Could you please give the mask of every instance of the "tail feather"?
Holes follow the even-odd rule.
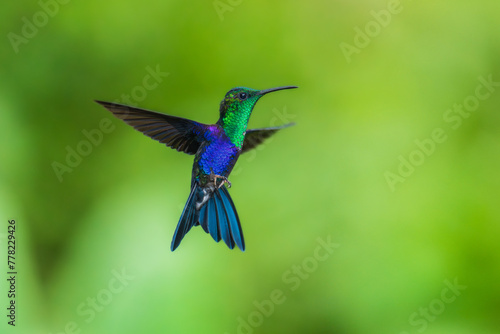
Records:
[[[227,215],[226,208],[221,198],[220,193],[217,189],[214,193],[213,198],[215,199],[217,216],[217,223],[222,239],[227,244],[230,249],[233,249],[235,244],[230,231],[230,226]],[[215,222],[212,223],[215,224]]]
[[[192,226],[194,226],[198,219],[192,219],[197,216],[196,209],[196,202],[198,185],[195,185],[192,190],[189,196],[179,221],[172,240],[171,246],[171,250],[174,251],[179,245],[184,236],[188,233]]]
[[[205,217],[207,210],[207,205],[205,205],[200,209],[199,214],[199,220],[195,223],[195,227],[196,225],[200,225],[200,223],[202,223],[201,225],[205,232],[209,234],[208,225],[206,224],[207,220],[202,218]]]
[[[224,206],[226,210],[227,218],[229,222],[230,230],[232,238],[236,244],[242,251],[245,249],[245,245],[241,226],[239,218],[234,204],[226,188],[222,186],[220,193]]]
[[[222,239],[231,250],[237,245],[243,252],[245,249],[244,239],[239,219],[234,205],[225,186],[214,189],[210,197],[202,207],[198,211],[197,209],[206,194],[207,189],[200,187],[195,183],[183,211],[172,240],[171,249],[173,252],[178,246],[183,238],[193,226],[201,225],[204,231],[210,234],[217,243]]]
[[[208,225],[208,229],[210,234],[215,241],[218,242],[222,239],[221,238],[220,230],[217,218],[217,215],[215,199],[212,197],[205,206],[207,209],[206,215],[204,217],[204,224]],[[208,224],[209,221],[215,222],[217,223]]]

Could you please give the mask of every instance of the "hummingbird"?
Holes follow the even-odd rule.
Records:
[[[198,225],[217,242],[222,239],[231,250],[237,245],[241,251],[245,251],[245,243],[239,218],[234,204],[226,187],[232,187],[228,178],[240,155],[256,147],[279,130],[295,124],[291,123],[280,126],[247,130],[247,125],[254,106],[261,97],[271,92],[288,89],[299,88],[295,86],[285,86],[275,88],[259,90],[243,87],[237,87],[228,91],[220,104],[220,116],[216,124],[203,124],[192,120],[111,102],[97,101],[115,116],[151,138],[173,149],[194,156],[190,193],[174,233],[170,249],[174,251],[191,228]]]

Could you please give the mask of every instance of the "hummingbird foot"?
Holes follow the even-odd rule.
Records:
[[[219,189],[225,184],[227,183],[228,184],[228,188],[231,188],[231,183],[227,178],[227,177],[215,174],[214,174],[212,170],[210,175],[210,181],[211,181],[215,184],[213,185]],[[217,185],[217,180],[219,180],[219,179],[223,181],[218,184]]]

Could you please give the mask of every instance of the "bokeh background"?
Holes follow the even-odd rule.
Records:
[[[7,326],[7,261],[1,260],[2,333],[351,333],[500,333],[500,254],[499,250],[500,91],[499,1],[328,1],[298,2],[240,1],[74,1],[4,2],[0,14],[0,110],[1,161],[0,166],[1,257],[6,259],[7,219],[17,221],[17,328]],[[114,118],[93,99],[116,101],[210,123],[218,119],[218,105],[227,90],[237,85],[262,89],[293,84],[301,88],[270,94],[257,103],[249,127],[262,127],[294,121],[298,125],[282,131],[256,151],[241,157],[230,180],[234,183],[230,191],[240,214],[248,250],[232,250],[215,242],[198,227],[192,230],[173,254],[168,248],[188,192],[193,158],[162,146]],[[82,157],[66,159],[70,150],[86,152]],[[94,133],[94,144],[88,145],[87,132]],[[471,111],[452,111],[465,103]],[[429,140],[437,129],[440,142]]]

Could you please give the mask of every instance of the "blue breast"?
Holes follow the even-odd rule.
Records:
[[[210,134],[210,138],[207,138],[207,143],[200,155],[199,166],[202,172],[209,175],[212,169],[215,174],[227,177],[234,166],[238,156],[238,148],[234,146],[226,136],[222,133],[221,129],[211,129]]]

